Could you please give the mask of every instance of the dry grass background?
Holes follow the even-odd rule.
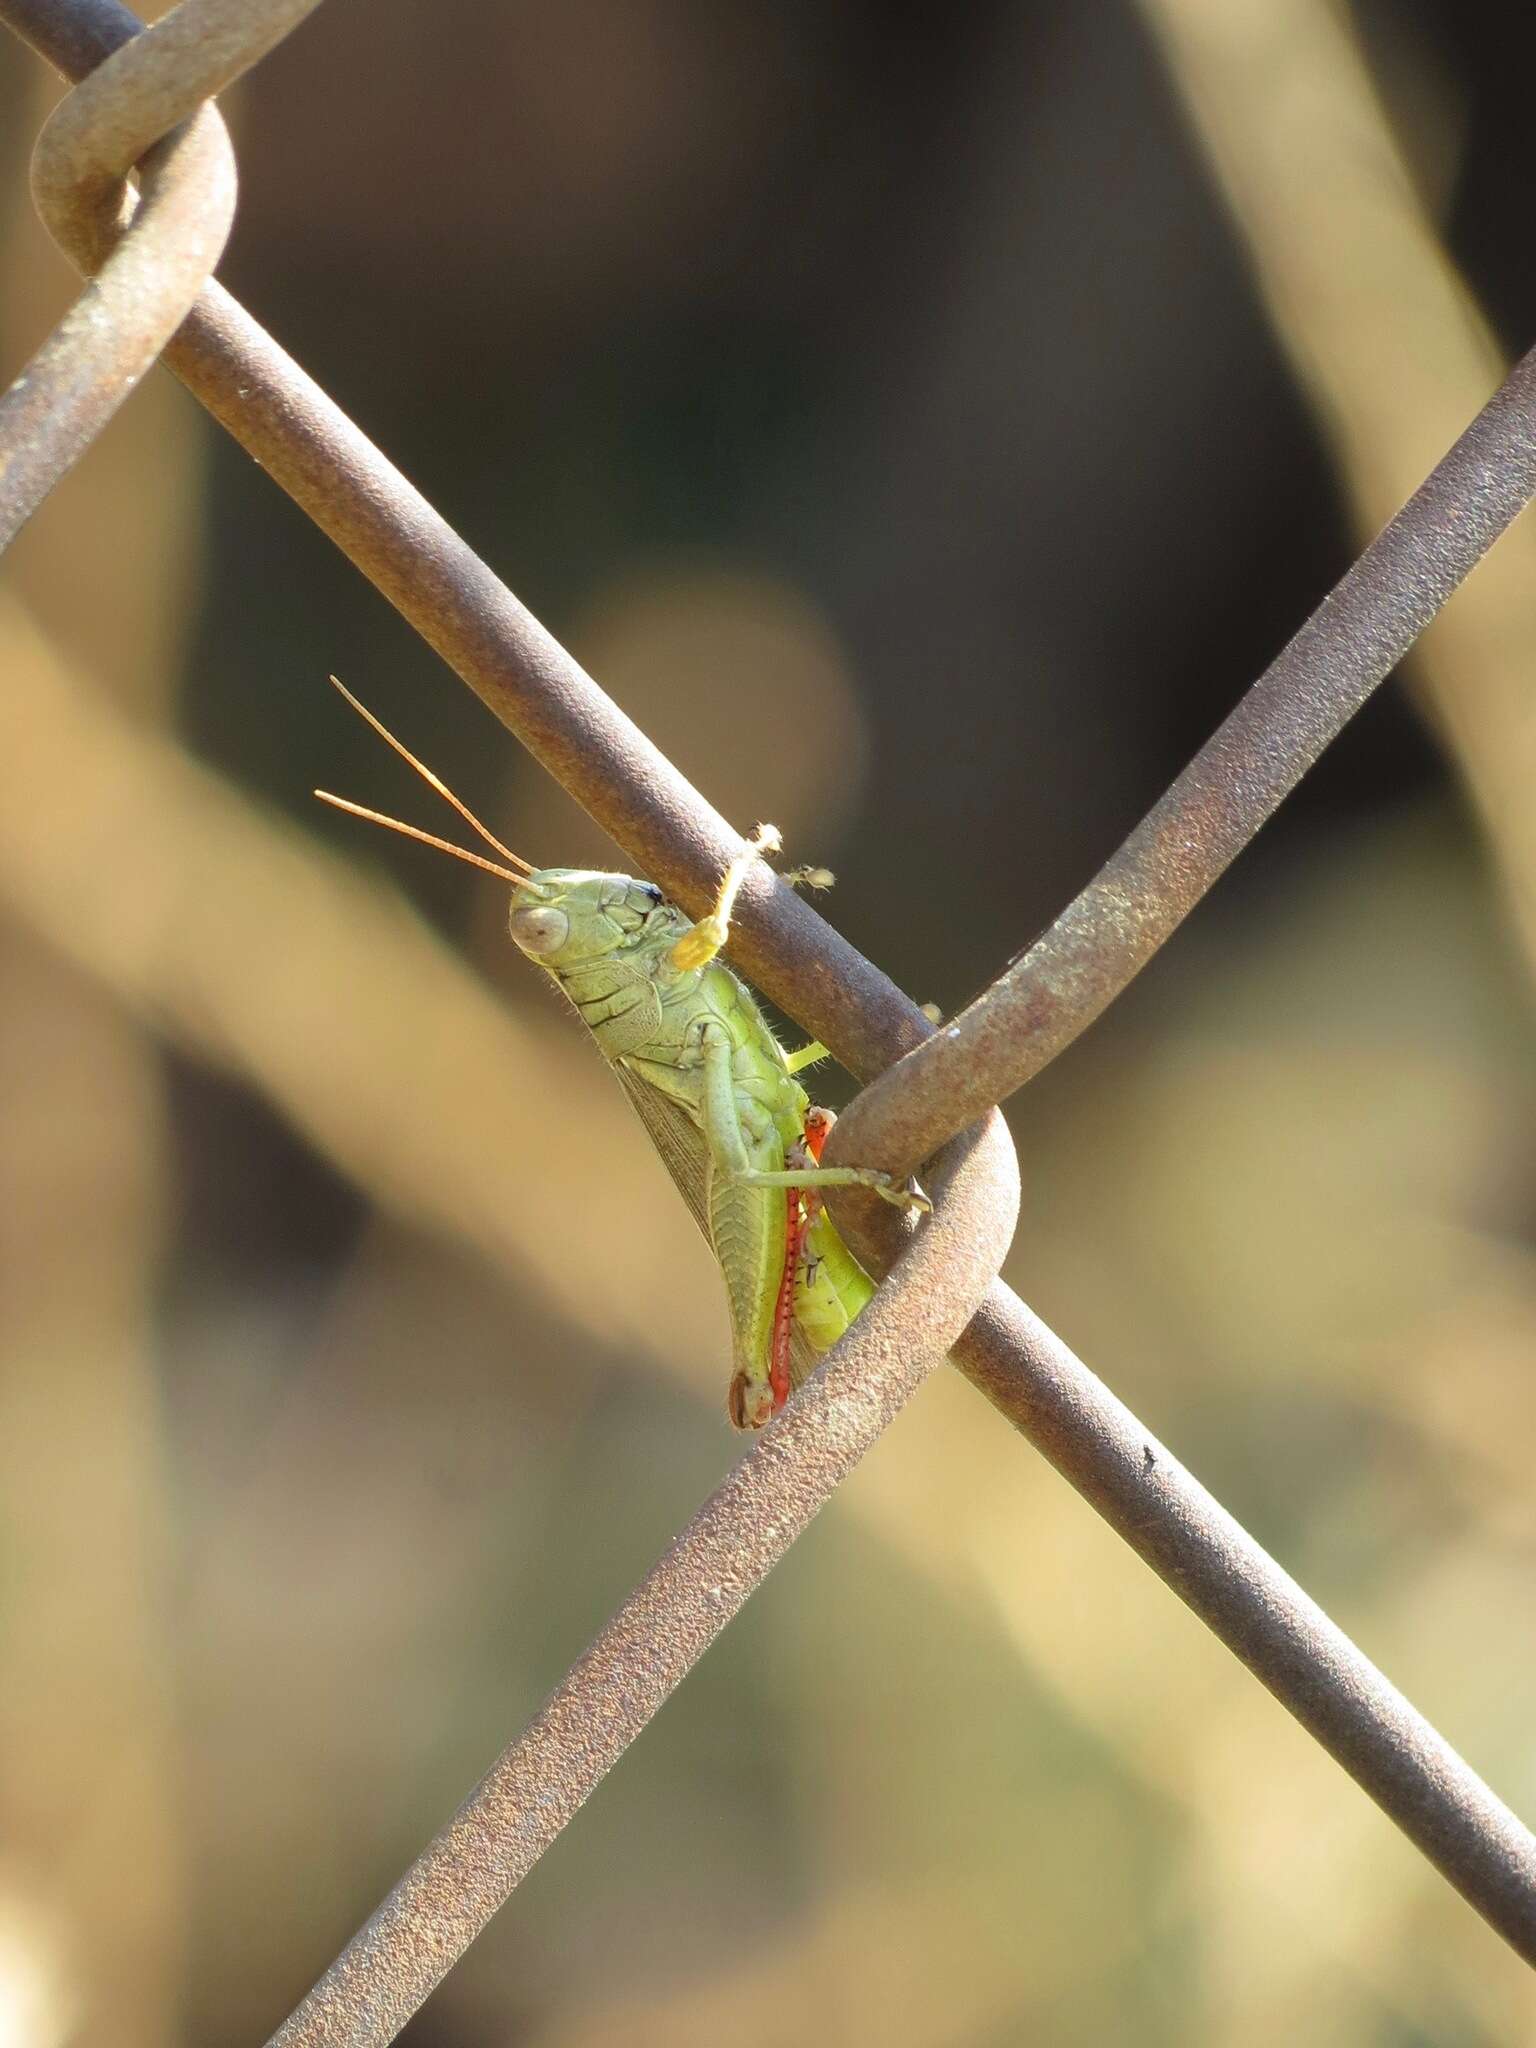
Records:
[[[500,902],[301,811],[315,779],[423,814],[392,763],[345,731],[321,685],[398,649],[349,583],[210,444],[182,395],[152,379],[9,557],[0,605],[0,1549],[0,2044],[250,2040],[280,2017],[728,1460],[718,1286],[616,1089],[499,944]],[[1493,2044],[1536,2029],[1530,1976],[1240,1670],[961,1383],[943,1376],[923,1394],[409,2033],[420,2043],[1206,2043]],[[1028,1185],[1011,1279],[1170,1441],[1519,1809],[1536,1809],[1531,1001],[1532,537],[1522,526],[1427,638],[1414,678],[1487,837],[1437,781],[1312,819],[1014,1111]],[[541,441],[513,415],[500,560],[514,582],[541,515],[592,549],[579,574],[544,563],[557,622],[598,675],[729,813],[780,818],[796,856],[849,858],[849,928],[871,947],[898,920],[920,996],[1020,941],[1037,901],[1007,868],[977,884],[892,759],[913,705],[856,629],[883,533],[858,530],[831,589],[756,539],[629,532],[591,476],[590,396]],[[1079,27],[1045,50],[1086,96],[1144,90],[1162,52],[1364,534],[1408,491],[1496,380],[1496,350],[1440,234],[1460,144],[1451,86],[1410,36],[1366,58],[1345,14],[1316,0],[1143,0],[1143,72]],[[575,28],[497,27],[465,0],[458,33],[533,37],[537,59],[500,146],[547,156],[544,188],[494,194],[527,285],[528,400],[600,294],[687,291],[617,230],[614,190],[638,181],[659,213],[686,202],[669,122],[695,120],[709,161],[782,164],[729,118],[742,75],[688,9],[589,10]],[[973,293],[1010,192],[1049,297],[1051,235],[1030,237],[1047,172],[996,173],[1014,97],[1046,128],[1042,50],[1005,9],[991,22],[952,175],[962,217],[989,220],[881,374],[902,405],[927,389],[923,428],[888,454],[892,484],[941,486],[955,390],[995,374]],[[538,859],[607,857],[563,799],[495,766],[511,754],[422,662],[383,707]],[[22,160],[42,103],[27,65],[9,51],[0,327],[13,366],[64,301],[63,273],[24,214]],[[1058,764],[1138,743],[1135,716],[1085,689],[1053,698],[1035,749],[1006,761],[1020,858],[1050,867]],[[293,229],[262,127],[315,119],[304,93],[359,28],[325,14],[240,109],[254,175],[251,274]],[[342,399],[379,352],[319,256],[296,256],[290,337]],[[744,11],[729,58],[813,81],[819,51]],[[369,55],[386,81],[414,61],[434,120],[442,85],[407,10],[385,10]],[[1376,96],[1407,60],[1443,120],[1421,164]],[[833,457],[872,477],[882,443],[858,392],[833,383]],[[1091,185],[1070,273],[1101,311],[1116,288]],[[355,167],[335,195],[342,231],[400,261]],[[697,420],[617,406],[670,475]],[[435,432],[430,377],[395,420],[408,445]],[[997,661],[995,742],[1032,679]],[[771,269],[749,316],[776,336],[789,285]],[[957,662],[985,668],[989,641],[947,618]],[[875,117],[855,100],[832,125],[855,155]],[[1106,850],[1130,780],[1087,807]],[[945,750],[943,689],[928,692],[924,745]],[[977,800],[975,847],[1004,830],[997,797]],[[494,477],[449,506],[474,531]],[[561,118],[596,99],[577,151]],[[460,456],[486,417],[442,429]]]

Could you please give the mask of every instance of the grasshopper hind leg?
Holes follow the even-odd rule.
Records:
[[[733,1377],[726,1405],[731,1422],[738,1430],[751,1431],[761,1427],[784,1408],[796,1383],[791,1349],[797,1322],[797,1294],[806,1284],[807,1241],[823,1204],[817,1189],[792,1187],[786,1190],[786,1228],[784,1261],[777,1295],[770,1345],[769,1369],[767,1381],[741,1367]],[[807,1110],[803,1136],[791,1149],[786,1162],[791,1169],[815,1168],[835,1119],[831,1112],[813,1106]]]
[[[727,1410],[732,1427],[744,1433],[754,1431],[764,1426],[774,1412],[771,1392],[765,1383],[752,1381],[744,1371],[737,1371],[728,1389]]]
[[[796,1285],[803,1255],[804,1237],[808,1224],[798,1190],[788,1190],[786,1197],[785,1255],[778,1285],[770,1335],[767,1377],[744,1366],[737,1368],[727,1393],[727,1413],[735,1429],[755,1432],[782,1410],[792,1390],[791,1342],[795,1324]]]
[[[747,1433],[761,1428],[784,1408],[794,1387],[792,1340],[796,1325],[796,1293],[805,1256],[805,1238],[816,1210],[804,1207],[799,1190],[790,1189],[786,1195],[787,1214],[784,1263],[777,1294],[771,1335],[767,1378],[742,1366],[735,1373],[728,1389],[727,1413],[734,1428]]]

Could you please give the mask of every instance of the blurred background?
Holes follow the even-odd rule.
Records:
[[[956,1008],[1081,887],[1536,334],[1529,19],[1437,0],[1158,0],[968,6],[332,0],[230,98],[244,197],[223,277],[728,816],[781,822],[791,855],[838,869],[829,915],[917,997]],[[152,377],[21,539],[0,588],[0,2044],[252,2042],[278,2022],[734,1458],[719,1280],[616,1087],[506,940],[499,887],[312,804],[316,782],[441,829],[438,808],[324,685],[334,668],[532,859],[610,865],[614,851],[353,570],[167,377]],[[955,1375],[937,1376],[408,2031],[420,2048],[720,2042],[1492,2045],[1536,2032],[1529,1974],[1251,1679]],[[1011,1279],[1521,1811],[1536,1811],[1536,1380],[1536,1018],[1536,539],[1519,526],[1212,898],[1097,1028],[1009,1107],[1027,1183]],[[72,294],[25,195],[26,154],[57,86],[0,41],[0,332],[13,376]]]

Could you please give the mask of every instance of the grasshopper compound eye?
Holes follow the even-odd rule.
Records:
[[[510,933],[515,943],[526,953],[535,957],[546,957],[559,951],[569,938],[570,922],[566,912],[552,906],[518,907],[514,902],[509,921]]]

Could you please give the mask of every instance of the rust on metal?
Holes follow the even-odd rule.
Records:
[[[707,907],[719,875],[739,846],[739,837],[353,423],[216,282],[210,282],[162,356],[165,363],[566,788],[670,895],[696,913]],[[733,955],[742,969],[834,1049],[853,1073],[867,1080],[933,1029],[917,1007],[790,890],[759,866],[744,884],[733,924]],[[84,52],[117,46],[134,33],[134,18],[114,0],[2,0],[0,15],[56,66],[74,77]]]
[[[261,57],[318,3],[314,0],[190,0],[151,29],[122,42],[54,112],[39,138],[33,190],[50,229],[90,278],[74,305],[0,401],[0,548],[10,539],[103,428],[175,332],[222,253],[235,208],[236,171],[222,120],[202,103]],[[7,19],[22,30],[68,11],[20,0]],[[98,48],[111,34],[100,28],[89,37],[70,31],[69,48]],[[127,191],[127,173],[140,166],[140,197]]]
[[[888,1281],[795,1400],[764,1432],[564,1678],[524,1734],[512,1744],[279,2031],[271,2048],[382,2048],[417,2009],[923,1380],[938,1365],[978,1306],[1010,1243],[1018,1204],[1017,1162],[1001,1116],[997,1113],[958,1140],[937,1175],[935,1213],[904,1247]]]
[[[1483,1917],[1527,1960],[1536,1964],[1536,1836],[1332,1620],[1067,1345],[1000,1281],[950,1353],[969,1382],[996,1406],[1341,1766]],[[886,1205],[853,1191],[828,1191],[839,1226],[871,1271],[883,1272],[912,1227]],[[851,1160],[864,1140],[858,1127],[867,1089],[834,1126],[840,1156]]]
[[[872,1162],[899,1168],[1044,1063],[1111,999],[1231,860],[1530,492],[1529,360],[1432,478],[1088,892],[933,1051],[903,1063],[900,1080],[866,1091],[838,1128]],[[998,1284],[953,1350],[964,1371],[1342,1763],[1495,1928],[1536,1961],[1536,1843],[1486,1787],[1198,1484],[1007,1289]],[[206,283],[163,359],[647,872],[695,911],[739,842],[731,830],[343,414],[215,283]],[[330,1973],[338,2028],[284,2032],[283,2040],[387,2040],[409,2004],[452,1960],[444,1945],[479,1923],[538,1851],[538,1806],[579,1800],[709,1640],[710,1599],[738,1606],[766,1553],[736,1551],[717,1497],[554,1697],[529,1736],[563,1745],[557,1779],[520,1779],[515,1747]],[[742,890],[732,955],[760,985],[866,1079],[921,1042],[933,1028],[890,982],[761,867]],[[919,1235],[898,1296],[882,1292],[812,1393],[762,1438],[731,1483],[767,1525],[815,1507],[816,1428],[831,1428],[833,1463],[925,1368],[904,1347],[939,1342],[922,1318],[921,1247],[954,1243],[935,1224]],[[0,15],[69,76],[78,77],[139,32],[117,0],[0,0]],[[0,420],[0,453],[66,467],[78,452],[54,415],[36,410]],[[79,341],[80,375],[110,377],[118,339],[102,326]],[[600,1682],[597,1731],[563,1715],[570,1687]],[[70,203],[63,173],[45,182],[63,233]],[[75,136],[88,177],[112,153]],[[116,108],[119,135],[147,134],[142,113]],[[963,1270],[977,1277],[991,1266],[968,1237]],[[954,1304],[946,1267],[931,1279],[940,1303]],[[959,1228],[958,1175],[941,1221]],[[508,1861],[488,1820],[511,1829]],[[138,90],[126,68],[115,89]]]
[[[1341,1766],[1463,1896],[1528,1961],[1536,1965],[1536,1836],[1354,1643],[1145,1426],[1010,1289],[998,1284],[951,1354],[967,1379],[1013,1419],[1029,1440]]]
[[[1410,500],[1378,535],[1112,858],[1051,926],[962,1013],[874,1082],[862,1106],[861,1153],[901,1172],[1038,1073],[1097,1018],[1170,936],[1387,676],[1459,584],[1536,494],[1536,351],[1527,354]]]

